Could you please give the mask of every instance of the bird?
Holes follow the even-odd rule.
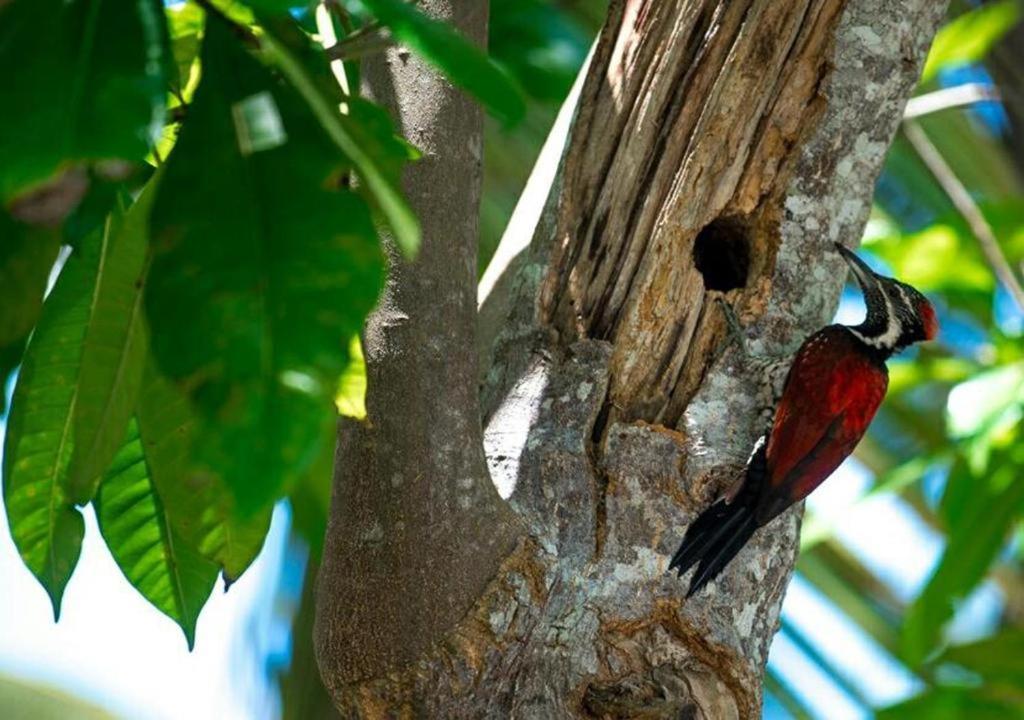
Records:
[[[690,524],[667,569],[681,577],[696,564],[687,593],[688,599],[717,577],[759,528],[811,493],[851,454],[870,424],[888,388],[888,372],[884,361],[912,344],[934,339],[939,329],[935,311],[928,299],[912,286],[873,271],[861,258],[841,244],[834,243],[861,288],[867,312],[864,321],[854,326],[831,324],[810,335],[790,359],[776,361],[765,376],[785,377],[784,382],[775,382],[762,420],[765,431],[756,441],[735,487],[707,508]],[[734,329],[737,325],[734,314],[726,312]]]

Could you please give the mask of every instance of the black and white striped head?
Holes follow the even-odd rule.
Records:
[[[877,274],[855,254],[836,242],[837,248],[849,266],[863,293],[867,312],[866,318],[861,324],[850,329],[862,342],[886,356],[899,351],[913,343],[934,339],[938,330],[936,315],[931,303],[919,292],[909,285],[894,279]]]

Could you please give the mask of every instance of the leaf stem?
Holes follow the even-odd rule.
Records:
[[[917,122],[908,121],[903,124],[904,134],[920,158],[968,225],[993,273],[1011,295],[1019,309],[1024,313],[1024,289],[1003,252],[993,231],[976,202]]]

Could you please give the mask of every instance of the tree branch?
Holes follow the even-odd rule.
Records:
[[[416,261],[407,261],[388,243],[390,268],[386,289],[364,332],[368,383],[366,424],[345,426],[340,433],[334,489],[318,598],[318,658],[325,676],[334,684],[372,677],[413,661],[455,625],[482,591],[513,544],[518,529],[490,481],[484,459],[477,384],[476,323],[476,255],[481,174],[482,115],[480,109],[418,58],[398,48],[366,60],[363,77],[368,95],[391,110],[402,134],[423,151],[423,158],[408,169],[402,183],[423,227],[423,243]],[[425,11],[454,24],[466,35],[483,44],[487,19],[477,0],[434,0],[422,3]]]

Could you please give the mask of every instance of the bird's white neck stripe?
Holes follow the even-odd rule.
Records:
[[[878,336],[868,337],[856,330],[851,328],[851,332],[863,342],[870,346],[881,349],[888,349],[893,348],[901,334],[902,328],[889,296],[883,289],[882,294],[885,306],[887,326],[885,332]],[[909,305],[903,288],[897,285],[896,288],[899,292],[904,303]]]

